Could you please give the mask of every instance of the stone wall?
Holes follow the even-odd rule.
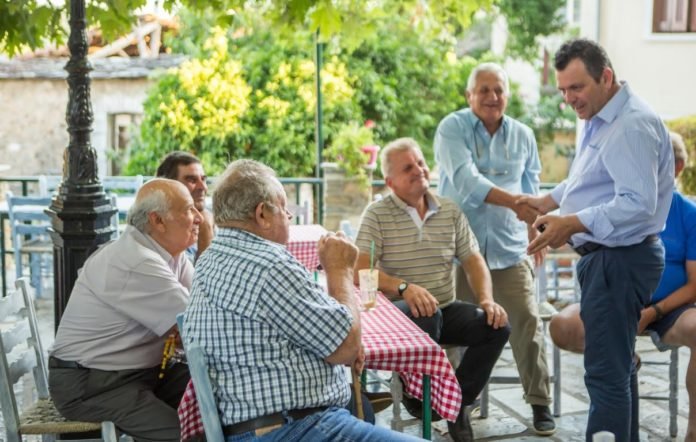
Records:
[[[322,167],[324,174],[323,205],[323,226],[330,231],[334,231],[338,230],[342,220],[348,220],[354,229],[358,228],[363,211],[372,199],[371,190],[359,184],[355,179],[347,178],[342,170],[339,169],[335,163],[323,163]]]
[[[63,79],[1,79],[0,85],[0,163],[12,166],[2,174],[6,176],[19,175],[52,174],[62,173],[63,153],[69,142],[65,117],[68,98],[67,82]],[[108,145],[108,113],[142,113],[142,106],[150,81],[145,78],[133,79],[104,79],[92,80],[92,89],[91,93],[94,118],[92,138],[92,144],[97,152],[100,174],[106,174],[106,156],[105,151]]]

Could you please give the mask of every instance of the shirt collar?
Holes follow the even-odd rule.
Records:
[[[427,190],[425,196],[426,200],[428,204],[428,211],[432,211],[437,212],[441,206],[439,199],[429,190]],[[396,194],[392,192],[392,196],[397,206],[404,210],[410,207],[406,202],[399,198]]]
[[[479,130],[483,130],[487,135],[491,136],[488,132],[483,123],[477,115],[469,108],[467,113],[468,119],[474,131]],[[503,114],[502,123],[498,130],[503,129],[503,134],[507,134],[508,132],[510,121],[509,123],[510,117],[506,116],[508,115]]]
[[[596,118],[606,123],[611,123],[618,115],[632,93],[627,83],[622,81],[620,84],[620,88],[617,92],[604,106],[590,121],[593,125]]]
[[[176,273],[175,270],[178,266],[178,260],[174,257],[168,252],[152,237],[146,233],[138,232],[142,235],[145,240],[149,242],[153,250],[158,253],[171,269]]]

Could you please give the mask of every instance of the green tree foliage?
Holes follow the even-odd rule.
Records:
[[[192,76],[208,84],[211,79],[186,72],[193,68],[190,63],[162,78],[146,102],[140,144],[127,169],[134,172],[152,170],[161,156],[172,149],[187,149],[210,156],[218,167],[233,158],[252,157],[268,164],[285,176],[311,176],[316,165],[314,133],[315,127],[315,67],[313,59],[313,40],[310,32],[299,32],[290,37],[276,36],[258,19],[245,18],[246,27],[231,27],[225,36],[218,32],[212,39],[220,42],[216,47],[228,46],[228,55],[195,52],[212,67],[233,60],[241,66],[237,80],[251,88],[251,93],[242,97],[248,105],[233,124],[221,124],[221,136],[213,137],[201,131],[197,122],[201,116],[195,112],[194,100],[205,101],[210,89],[204,85],[197,89],[198,97],[190,96],[181,85],[181,77]],[[345,150],[346,128],[361,127],[368,118],[377,123],[371,133],[378,145],[401,136],[412,136],[421,144],[428,159],[432,160],[432,141],[437,124],[447,114],[465,105],[464,92],[466,78],[477,61],[469,58],[457,59],[450,44],[437,40],[421,38],[412,28],[393,20],[351,52],[332,41],[327,46],[325,63],[322,71],[323,131],[327,147],[326,160],[358,161],[364,154],[347,155]],[[193,40],[206,37],[205,17],[184,14],[185,29],[195,29],[194,33],[173,44],[181,48],[209,47],[210,43],[202,44]],[[179,115],[178,119],[166,118],[166,114]],[[216,76],[221,81],[227,81],[225,76]],[[339,129],[344,134],[336,140]],[[352,163],[346,167],[357,170]]]
[[[168,11],[183,6],[195,11],[213,11],[217,25],[227,26],[244,10],[253,10],[266,18],[276,31],[288,31],[305,30],[312,33],[319,30],[324,41],[335,35],[343,34],[345,46],[356,47],[363,38],[376,30],[384,17],[399,16],[416,25],[419,31],[435,35],[447,29],[466,27],[470,22],[472,13],[481,8],[489,9],[494,0],[474,0],[463,2],[459,0],[381,0],[375,1],[331,0],[164,0],[163,5]],[[36,0],[0,0],[0,48],[13,56],[26,47],[33,49],[41,47],[45,42],[62,43],[66,38],[70,1],[52,3]],[[106,39],[111,39],[133,27],[136,21],[134,13],[146,4],[146,0],[85,0],[88,25],[99,25]]]
[[[502,15],[506,18],[510,35],[507,46],[507,50],[510,54],[519,56],[525,59],[534,59],[538,54],[537,37],[561,32],[566,24],[561,12],[567,0],[501,0],[496,3]]]
[[[144,104],[144,118],[138,143],[126,168],[127,173],[153,171],[162,156],[173,149],[185,149],[194,152],[204,160],[210,174],[217,174],[231,158],[252,157],[272,166],[282,176],[307,176],[313,174],[315,162],[314,144],[315,66],[309,55],[312,39],[307,33],[298,36],[294,42],[286,39],[277,40],[262,26],[256,31],[230,40],[219,27],[207,40],[200,55],[160,78]],[[324,105],[327,132],[332,134],[343,121],[361,120],[359,109],[354,102],[354,79],[349,75],[345,66],[337,57],[329,57],[322,70]]]

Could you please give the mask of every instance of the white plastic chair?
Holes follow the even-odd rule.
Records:
[[[107,442],[116,442],[117,438],[114,424],[109,421],[101,422],[85,422],[69,421],[62,417],[56,409],[49,395],[47,366],[38,328],[34,304],[27,293],[25,278],[15,281],[16,291],[0,301],[0,322],[15,323],[12,327],[2,329],[0,333],[0,402],[6,433],[5,441],[10,442],[21,442],[26,435],[43,435],[43,441],[52,441],[55,434],[80,433],[101,430],[103,440]],[[20,414],[14,387],[26,374],[32,373],[38,398],[30,407],[23,406],[24,411]]]

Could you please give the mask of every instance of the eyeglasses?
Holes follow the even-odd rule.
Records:
[[[480,136],[477,130],[475,125],[472,125],[473,134],[475,143],[476,163],[479,173],[484,175],[495,176],[503,176],[509,174],[509,171],[506,169],[502,169],[488,168],[480,167],[478,163],[480,162],[482,155],[482,148],[479,143],[479,138]],[[503,125],[503,131],[505,159],[510,160],[509,151],[507,131]],[[492,149],[489,149],[490,155],[492,157]]]

